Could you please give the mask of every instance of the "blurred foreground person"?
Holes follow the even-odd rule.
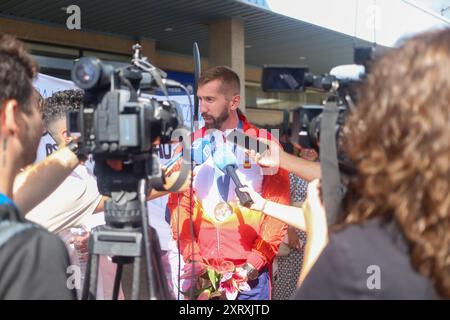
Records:
[[[22,43],[10,36],[0,34],[0,139],[2,147],[0,149],[0,223],[0,299],[75,299],[75,292],[67,288],[67,276],[66,271],[69,264],[68,256],[63,243],[57,236],[34,224],[25,222],[20,215],[19,210],[12,199],[14,180],[20,169],[30,164],[34,161],[38,144],[43,130],[40,114],[37,108],[38,104],[37,97],[33,90],[32,81],[37,71],[37,65],[27,53]]]
[[[355,165],[357,172],[350,182],[347,197],[344,206],[344,221],[330,233],[329,242],[319,256],[320,250],[310,257],[313,261],[318,258],[303,282],[295,298],[300,299],[423,299],[450,298],[450,75],[450,29],[421,34],[408,40],[398,48],[391,50],[372,65],[370,73],[360,89],[360,98],[355,111],[349,116],[344,133],[346,154]],[[315,220],[326,221],[323,210],[305,210],[305,219],[309,237],[319,236],[313,240],[325,244],[324,226],[316,225]]]

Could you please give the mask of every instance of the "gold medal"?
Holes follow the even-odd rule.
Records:
[[[233,210],[231,206],[231,205],[226,202],[220,202],[215,206],[214,211],[215,219],[220,222],[222,222],[226,220],[227,218],[233,214]]]

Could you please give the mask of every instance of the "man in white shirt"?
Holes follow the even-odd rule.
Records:
[[[80,226],[86,224],[94,213],[103,212],[104,201],[107,199],[99,193],[95,177],[91,175],[85,164],[80,164],[75,169],[61,184],[54,192],[38,205],[26,214],[26,218],[43,226],[52,232],[58,233],[67,228]],[[54,93],[51,97],[46,99],[43,114],[44,125],[48,133],[43,137],[44,143],[41,143],[41,147],[45,148],[45,153],[47,157],[55,148],[51,142],[52,138],[57,145],[62,145],[68,142],[70,138],[67,130],[66,119],[66,112],[79,110],[83,97],[83,92],[74,90],[67,90]]]
[[[78,165],[53,193],[27,213],[26,218],[43,226],[52,232],[59,233],[74,227],[85,226],[89,229],[105,223],[103,214],[104,204],[107,198],[99,193],[96,179],[88,165],[88,161],[83,164]],[[66,117],[67,111],[77,111],[81,108],[84,92],[75,90],[66,90],[57,92],[47,99],[43,111],[43,117],[46,134],[42,136],[38,157],[44,158],[48,156],[60,146],[68,142],[70,138],[67,128]],[[151,224],[158,232],[163,252],[169,251],[168,244],[170,237],[170,226],[163,224],[164,216],[156,220],[154,216],[149,219]],[[110,297],[114,280],[114,274],[108,271],[116,268],[110,263],[105,263],[100,269],[101,273],[112,275],[103,278],[104,297]],[[148,200],[155,199],[167,193],[154,191],[148,196]],[[169,187],[176,180],[175,173],[172,177],[166,177]],[[156,202],[149,201],[149,212],[156,212],[154,206]],[[187,189],[189,179],[181,189]],[[163,265],[167,267],[165,258],[163,254]]]

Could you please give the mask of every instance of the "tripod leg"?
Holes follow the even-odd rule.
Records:
[[[149,223],[147,213],[146,198],[147,182],[144,178],[139,181],[139,199],[141,210],[141,218],[142,222],[141,225],[143,236],[143,244],[142,248],[145,261],[145,265],[147,277],[148,291],[150,299],[154,300],[156,289],[155,282],[153,278],[154,274],[151,255],[153,251],[151,238],[153,234],[151,226],[149,229]]]
[[[119,292],[121,279],[122,277],[123,265],[122,263],[118,263],[117,266],[114,284],[112,300],[117,300]]]
[[[134,260],[133,267],[133,271],[132,290],[132,300],[137,300],[139,299],[140,287],[140,265],[141,261],[140,257],[135,257]]]
[[[88,290],[90,283],[90,275],[91,269],[92,255],[93,254],[89,253],[87,262],[86,269],[84,277],[83,289],[82,290],[82,295],[81,299],[83,300],[87,300],[88,298]]]
[[[90,300],[90,299],[94,300],[96,299],[97,289],[97,279],[99,267],[98,262],[99,264],[99,255],[97,254],[92,254],[91,259],[90,269],[90,273],[88,276],[90,277],[89,282],[89,291],[87,299]]]
[[[151,246],[152,248],[151,256],[152,268],[153,274],[151,280],[154,284],[156,291],[153,292],[154,296],[150,295],[150,300],[162,299],[166,300],[171,299],[171,295],[169,292],[167,280],[165,275],[165,271],[162,263],[162,259],[160,246],[159,241],[156,230],[151,227],[152,231],[150,240],[152,244]]]

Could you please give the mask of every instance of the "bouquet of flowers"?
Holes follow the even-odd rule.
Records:
[[[187,263],[183,269],[184,273],[181,277],[183,281],[182,292],[185,296],[195,300],[208,300],[210,299],[235,300],[240,292],[250,290],[250,287],[247,282],[247,271],[241,268],[237,267],[230,261],[225,261],[216,265],[209,264],[208,262],[193,262]]]

